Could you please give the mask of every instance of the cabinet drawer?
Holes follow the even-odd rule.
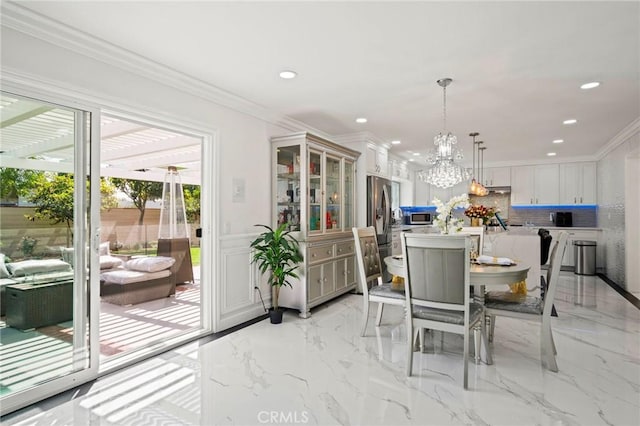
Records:
[[[349,242],[337,243],[336,244],[336,256],[353,255],[355,252],[355,241],[347,241]]]
[[[310,248],[308,250],[309,255],[308,259],[309,263],[314,263],[330,259],[333,257],[333,244],[324,245]]]

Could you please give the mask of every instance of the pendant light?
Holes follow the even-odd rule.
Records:
[[[480,183],[477,195],[480,196],[484,196],[488,195],[489,191],[482,183],[484,175],[484,151],[488,148],[478,146],[479,160],[479,175]],[[483,141],[479,141],[478,144],[484,143]]]
[[[488,191],[482,183],[482,175],[481,177],[482,170],[480,166],[481,161],[480,156],[481,154],[480,149],[480,145],[483,144],[483,141],[476,141],[476,137],[480,134],[477,132],[473,132],[469,134],[473,139],[473,178],[471,182],[469,190],[469,194],[481,196],[487,195]],[[476,173],[476,150],[478,153],[478,168]],[[481,148],[484,150],[485,148]]]
[[[422,171],[418,173],[418,177],[422,180],[432,185],[442,188],[448,188],[470,178],[469,173],[470,172],[454,161],[463,159],[462,151],[455,147],[457,143],[457,138],[451,132],[447,131],[446,112],[446,87],[453,81],[450,77],[437,80],[438,85],[443,88],[443,132],[439,133],[434,139],[435,149],[428,153],[427,158],[427,163],[433,165],[426,171]]]

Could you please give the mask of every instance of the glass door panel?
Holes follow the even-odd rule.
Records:
[[[322,186],[322,153],[316,151],[310,150],[308,158],[309,158],[308,176],[309,182],[309,228],[310,234],[313,234],[321,232],[323,228],[322,213],[323,195]]]
[[[91,355],[91,322],[89,294],[90,252],[89,223],[90,187],[91,113],[2,92],[0,114],[0,139],[2,143],[0,151],[0,280],[0,404],[4,413],[20,406],[21,401],[43,397],[53,389],[64,389],[74,382],[77,375],[97,372],[96,360]]]
[[[326,210],[326,229],[335,231],[340,229],[342,227],[341,218],[341,205],[342,201],[341,186],[341,160],[327,155],[326,166]]]
[[[276,215],[278,226],[287,222],[289,231],[300,231],[300,171],[300,145],[296,145],[277,148],[277,177],[276,188],[277,206]]]
[[[355,209],[354,206],[354,166],[353,162],[349,160],[345,160],[344,171],[344,229],[348,230],[354,226]]]

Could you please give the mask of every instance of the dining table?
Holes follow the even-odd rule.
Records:
[[[474,296],[476,300],[482,303],[484,302],[484,287],[490,287],[503,286],[523,281],[526,279],[530,266],[521,262],[509,265],[498,265],[471,263],[470,268],[470,285],[474,286]],[[402,256],[387,256],[384,259],[388,272],[393,275],[404,278],[404,261]]]

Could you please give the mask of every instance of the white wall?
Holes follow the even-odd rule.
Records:
[[[71,47],[73,42],[85,43],[85,40],[73,40],[76,35],[63,37],[43,36],[41,27],[30,29],[37,37],[3,26],[1,58],[3,90],[9,85],[41,88],[97,105],[110,111],[127,113],[169,123],[180,123],[186,128],[196,129],[211,136],[214,144],[213,164],[202,165],[213,167],[213,190],[210,199],[211,213],[209,235],[213,240],[215,256],[202,261],[213,270],[212,278],[215,289],[213,293],[216,331],[255,317],[262,313],[262,306],[254,289],[255,273],[249,265],[248,241],[256,231],[253,224],[271,222],[270,198],[270,137],[304,130],[289,122],[279,125],[254,117],[260,113],[259,107],[246,106],[248,113],[238,112],[244,105],[237,103],[231,108],[222,106],[213,101],[206,87],[191,86],[192,82],[177,75],[172,75],[170,70],[155,69],[152,63],[137,62],[137,58],[115,55],[113,61],[105,61],[103,52],[86,50],[86,54],[80,54],[58,45]],[[232,179],[244,181],[246,199],[242,202],[232,202]],[[45,40],[57,40],[55,45]],[[78,52],[86,49],[74,47]]]
[[[630,220],[637,222],[640,220],[640,211],[631,208],[627,211],[625,199],[625,168],[626,158],[640,150],[640,126],[637,120],[631,127],[622,132],[615,147],[606,153],[598,162],[597,168],[598,196],[598,227],[603,229],[601,243],[604,247],[604,273],[613,281],[625,288],[629,288],[626,278],[626,222]],[[640,258],[640,254],[636,254],[636,259]]]

